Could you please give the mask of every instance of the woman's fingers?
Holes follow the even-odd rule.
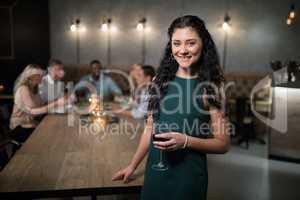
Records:
[[[155,141],[154,140],[153,144],[159,146],[166,147],[176,144],[176,141],[173,139],[163,142]]]
[[[126,183],[128,182],[129,174],[127,173],[124,174],[123,182]]]
[[[155,148],[157,148],[161,150],[175,150],[181,147],[183,144],[184,143],[183,134],[178,133],[174,132],[170,132],[168,133],[164,133],[155,135],[155,137],[160,138],[170,139],[167,141],[154,141],[153,143]]]
[[[113,176],[112,180],[115,181],[119,180],[125,182],[123,183],[128,183],[129,181],[130,175],[131,175],[133,171],[129,168],[128,167],[118,172]]]
[[[172,139],[174,137],[174,133],[170,132],[166,133],[155,134],[155,137],[158,138]]]
[[[113,181],[122,180],[124,175],[121,171],[120,171],[116,173],[112,178]]]

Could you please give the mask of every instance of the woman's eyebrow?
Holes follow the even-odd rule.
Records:
[[[186,41],[190,42],[191,41],[197,41],[197,39],[195,38],[191,38],[193,39],[187,39]]]
[[[197,41],[197,39],[195,38],[191,38],[189,39],[184,40],[186,41]],[[173,39],[172,42],[181,42],[181,40],[177,39]]]

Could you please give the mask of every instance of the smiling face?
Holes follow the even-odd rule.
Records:
[[[178,63],[180,67],[184,68],[188,68],[193,64],[197,62],[201,55],[202,47],[202,41],[195,30],[194,29],[190,27],[185,27],[187,28],[177,28],[174,32],[172,36],[171,41],[172,53],[175,59]]]
[[[91,65],[92,69],[92,75],[93,79],[97,81],[99,79],[102,67],[101,64],[97,63],[95,63]]]
[[[64,77],[65,71],[64,73],[63,65],[61,64],[56,64],[52,66],[49,69],[49,73],[53,79],[54,80],[60,80]]]
[[[134,80],[134,81],[138,82],[138,80],[140,77],[139,78],[141,71],[142,73],[142,66],[138,64],[134,64],[134,66],[133,64],[130,71],[130,75]]]
[[[137,78],[136,79],[137,85],[140,85],[147,81],[147,77],[146,77],[144,72],[142,68],[140,68],[137,72]]]

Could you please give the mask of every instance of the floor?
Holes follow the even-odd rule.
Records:
[[[229,153],[222,155],[209,155],[208,158],[209,180],[208,200],[280,200],[284,199],[291,200],[296,200],[300,199],[300,164],[291,163],[266,159],[267,157],[267,145],[263,145],[254,143],[250,143],[250,146],[248,150],[237,146],[232,146]],[[98,197],[97,200],[133,200],[138,199],[138,195],[134,195],[124,196],[120,195],[118,196],[112,196]],[[88,200],[88,197],[76,197],[72,200]]]
[[[251,144],[249,150],[243,149],[239,147],[233,146],[230,152],[224,155],[209,155],[209,183],[208,200],[222,200],[226,199],[233,200],[280,200],[284,199],[293,200],[300,199],[300,192],[299,188],[300,184],[300,164],[291,163],[266,159],[267,157],[267,145]]]

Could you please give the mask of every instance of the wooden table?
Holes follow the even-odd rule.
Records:
[[[73,115],[73,126],[68,125],[68,115],[48,115],[44,119],[0,174],[0,199],[6,199],[20,197],[38,198],[72,196],[92,196],[94,200],[97,195],[105,195],[110,194],[139,192],[143,183],[143,171],[145,163],[143,162],[136,172],[136,179],[126,185],[119,181],[115,182],[110,180],[113,174],[128,164],[136,149],[138,142],[143,130],[143,123],[129,120],[121,119],[120,123],[108,125],[107,132],[99,131],[88,125],[82,125],[78,116]],[[128,128],[126,133],[125,128],[116,128],[126,124],[126,122],[132,125],[138,125],[136,137],[133,131]]]

